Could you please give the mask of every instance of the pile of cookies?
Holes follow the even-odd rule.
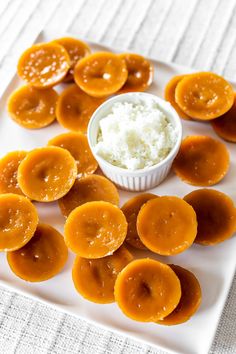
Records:
[[[69,215],[65,224],[65,244],[77,255],[72,270],[73,281],[77,290],[82,296],[91,301],[104,304],[116,301],[123,312],[129,317],[137,321],[156,322],[166,325],[172,325],[185,322],[195,313],[201,303],[201,290],[198,280],[190,271],[175,265],[167,265],[148,258],[133,261],[133,255],[125,248],[125,243],[163,255],[173,255],[182,252],[192,245],[197,233],[197,218],[194,209],[186,202],[180,198],[174,197],[159,197],[155,195],[141,194],[129,201],[120,209],[108,202],[100,201],[89,201],[75,208]],[[232,227],[236,226],[235,219]]]
[[[164,95],[166,100],[170,102],[181,118],[185,120],[209,122],[212,126],[217,134],[224,139],[231,142],[236,142],[236,97],[232,87],[223,77],[210,72],[197,72],[197,73],[175,76],[167,83]],[[188,136],[183,141],[178,155],[174,164],[174,170],[178,176],[186,182],[193,185],[200,186],[210,186],[219,182],[227,173],[229,166],[229,155],[225,145],[221,142],[208,136]]]
[[[19,77],[25,81],[26,85],[13,92],[8,101],[8,112],[12,119],[21,126],[30,129],[36,129],[44,127],[50,124],[56,119],[66,129],[78,132],[86,133],[89,120],[96,108],[103,103],[105,99],[111,95],[132,91],[144,91],[152,84],[154,72],[153,65],[145,58],[139,55],[130,53],[118,55],[110,52],[99,52],[91,54],[91,48],[85,43],[77,39],[65,37],[55,40],[49,43],[42,43],[34,45],[25,51],[19,59],[17,70]],[[59,95],[53,87],[62,83],[73,83],[64,89]]]

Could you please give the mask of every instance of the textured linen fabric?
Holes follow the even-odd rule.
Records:
[[[32,43],[43,28],[58,33],[64,31],[72,32],[80,37],[124,50],[128,49],[160,60],[169,61],[203,70],[213,70],[236,82],[236,0],[228,0],[93,0],[0,0],[0,93],[4,90],[7,83],[15,71],[15,66],[20,53]],[[163,352],[90,324],[85,321],[58,311],[33,300],[0,287],[0,353],[41,354],[45,353],[120,354],[163,353]],[[235,276],[210,353],[219,354],[236,353],[236,278]]]

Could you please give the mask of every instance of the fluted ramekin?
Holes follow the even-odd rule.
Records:
[[[152,94],[135,92],[118,95],[107,100],[94,112],[90,120],[87,131],[88,141],[92,152],[104,174],[120,188],[131,191],[142,191],[153,188],[159,184],[165,179],[169,172],[174,159],[178,152],[181,143],[182,135],[182,127],[180,119],[177,113],[170,104],[170,103]],[[133,171],[115,166],[108,162],[96,153],[94,148],[97,142],[97,138],[99,130],[99,121],[109,114],[113,105],[118,102],[124,102],[137,103],[141,101],[147,101],[149,100],[154,100],[157,104],[159,108],[167,117],[176,129],[177,133],[177,137],[175,145],[165,159],[164,159],[159,163],[147,168],[135,170]]]

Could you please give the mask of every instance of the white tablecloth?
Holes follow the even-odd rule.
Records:
[[[161,60],[170,61],[204,70],[213,70],[236,82],[236,0],[105,0],[0,0],[0,93],[14,71],[15,66],[20,53],[29,46],[43,28],[57,32],[70,31],[89,40],[96,41],[122,49],[129,49]],[[25,354],[32,353],[81,353],[85,354],[98,353],[116,354],[161,353],[155,349],[149,347],[89,324],[84,321],[57,311],[28,298],[0,288],[0,353],[20,353]],[[236,353],[236,277],[235,277],[211,350],[211,354],[230,353]]]

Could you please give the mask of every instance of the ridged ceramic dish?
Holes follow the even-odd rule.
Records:
[[[90,147],[103,173],[119,187],[125,190],[134,191],[142,191],[153,188],[161,183],[165,179],[169,172],[174,159],[179,149],[182,136],[182,127],[180,119],[177,113],[169,103],[162,99],[150,93],[143,93],[135,92],[133,93],[127,93],[115,96],[103,103],[94,113],[90,121],[87,134]],[[105,160],[95,152],[95,147],[99,130],[99,121],[105,116],[110,113],[112,107],[115,103],[119,102],[138,103],[150,101],[150,100],[154,101],[158,107],[166,116],[173,125],[177,132],[177,139],[175,145],[165,159],[164,159],[159,163],[147,168],[133,171],[115,166]]]

